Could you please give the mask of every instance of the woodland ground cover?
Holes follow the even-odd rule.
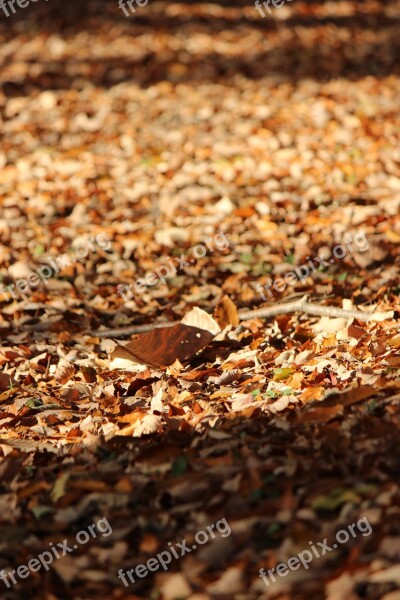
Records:
[[[0,133],[0,274],[6,284],[14,282],[13,267],[39,269],[43,256],[62,256],[79,237],[105,233],[111,244],[66,267],[24,299],[0,295],[0,571],[15,569],[47,550],[106,517],[113,533],[95,539],[0,593],[3,600],[71,598],[233,600],[287,599],[322,600],[399,600],[399,451],[400,400],[399,273],[400,221],[399,6],[397,1],[290,2],[262,20],[252,3],[150,2],[128,20],[115,2],[37,2],[0,21]],[[264,302],[255,288],[302,265],[308,256],[329,256],[347,233],[363,231],[369,244],[367,251],[355,251],[273,295],[272,308],[307,294],[314,304],[385,313],[380,321],[293,312],[262,318],[247,313]],[[177,340],[171,340],[163,330],[152,338],[159,357],[189,332],[191,343],[208,339],[199,352],[165,366],[130,363],[129,370],[120,368],[107,350],[122,328],[145,326],[176,321]],[[125,588],[116,573],[146,562],[180,539],[194,545],[194,534],[225,517],[231,532]],[[124,302],[117,288],[159,268],[159,258],[189,251],[222,230],[230,248],[206,254],[165,282],[161,280]],[[305,550],[311,541],[327,538],[365,517],[372,527],[371,535],[354,537],[334,551],[266,587],[259,575]],[[193,309],[215,315],[223,332],[209,331],[181,321]]]

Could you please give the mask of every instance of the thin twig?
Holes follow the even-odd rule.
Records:
[[[315,316],[326,316],[336,318],[340,317],[345,318],[354,318],[362,322],[377,321],[393,318],[393,311],[383,312],[364,312],[356,310],[347,310],[335,307],[321,305],[307,302],[307,297],[288,303],[275,305],[248,311],[239,311],[239,317],[241,321],[256,318],[270,318],[279,315],[295,312],[300,312]],[[93,331],[92,334],[98,337],[122,337],[139,333],[150,331],[156,328],[168,327],[179,323],[179,321],[139,325],[100,331]]]
[[[91,334],[100,337],[121,337],[138,333],[144,333],[152,330],[158,328],[169,327],[177,324],[181,321],[167,321],[169,322],[153,323],[140,325],[136,325],[113,329],[109,329],[100,331],[92,331]]]
[[[371,321],[381,321],[393,317],[393,311],[383,312],[364,312],[356,310],[347,310],[335,307],[321,305],[307,302],[306,297],[293,302],[247,311],[239,311],[239,318],[243,320],[254,318],[267,318],[296,311],[315,316],[321,316],[350,318],[354,318],[360,321],[366,322]]]

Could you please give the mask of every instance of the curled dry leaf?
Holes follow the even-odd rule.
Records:
[[[140,437],[143,435],[154,433],[160,429],[162,425],[162,417],[155,415],[145,415],[140,421],[136,422],[132,434],[135,437]]]
[[[236,327],[238,325],[240,320],[236,306],[232,300],[226,295],[221,299],[214,312],[214,316],[219,325],[222,329],[229,325]]]
[[[66,384],[71,378],[74,374],[74,368],[67,360],[61,359],[58,365],[56,370],[55,377],[56,381],[62,385]]]
[[[5,373],[0,373],[0,392],[6,391],[14,386],[16,382],[13,379],[9,374]]]

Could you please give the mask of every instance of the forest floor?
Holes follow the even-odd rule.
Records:
[[[252,3],[170,3],[151,0],[127,18],[116,2],[65,3],[53,0],[21,9],[0,21],[0,134],[0,332],[0,570],[17,574],[0,576],[0,600],[134,599],[165,600],[400,600],[400,331],[400,69],[399,2],[306,2],[295,0],[262,19]],[[111,329],[180,320],[195,306],[229,324],[198,352],[167,366],[148,366],[111,357]],[[365,322],[360,319],[289,313],[266,319],[254,317],[235,322],[236,313],[307,295],[314,304],[386,313],[386,318]],[[165,567],[141,570],[126,587],[120,575],[184,541],[189,549]],[[258,574],[307,552],[312,558],[265,582]],[[156,343],[138,342],[142,352],[173,352],[175,340],[162,328]],[[186,263],[163,280],[163,265],[182,256]],[[31,560],[45,552],[54,554],[48,566]],[[73,549],[56,560],[54,547]],[[139,278],[156,273],[149,285],[140,285]]]

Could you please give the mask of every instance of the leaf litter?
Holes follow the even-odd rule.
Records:
[[[291,3],[260,22],[252,3],[237,5],[151,2],[131,19],[122,18],[117,5],[94,2],[84,10],[73,2],[67,9],[56,2],[24,10],[0,24],[2,147],[0,154],[0,273],[4,287],[44,265],[46,257],[66,254],[84,238],[106,233],[110,247],[97,249],[12,302],[1,288],[0,415],[0,568],[13,569],[44,550],[49,542],[69,537],[104,515],[113,526],[112,537],[96,539],[54,565],[50,572],[33,573],[9,592],[7,598],[191,598],[195,600],[280,598],[395,598],[398,592],[400,369],[399,339],[400,205],[398,4],[354,3]],[[116,366],[108,355],[113,343],[95,333],[128,325],[165,325],[183,321],[192,309],[214,315],[222,332],[212,331],[206,342],[166,361]],[[313,257],[331,256],[335,247],[362,230],[369,249],[354,248],[343,257],[268,297],[270,304],[307,294],[326,304],[392,311],[394,317],[371,323],[298,313],[239,321],[238,313],[263,303],[254,286],[283,277]],[[355,539],[323,561],[266,589],[257,572],[268,568],[366,515],[374,529],[372,537]],[[117,577],[118,568],[128,569],[225,516],[232,529],[232,538],[218,539],[126,591]],[[116,289],[158,269],[169,257],[186,255],[222,230],[230,247],[214,248],[178,273],[124,301]],[[159,351],[155,329],[148,352]]]

